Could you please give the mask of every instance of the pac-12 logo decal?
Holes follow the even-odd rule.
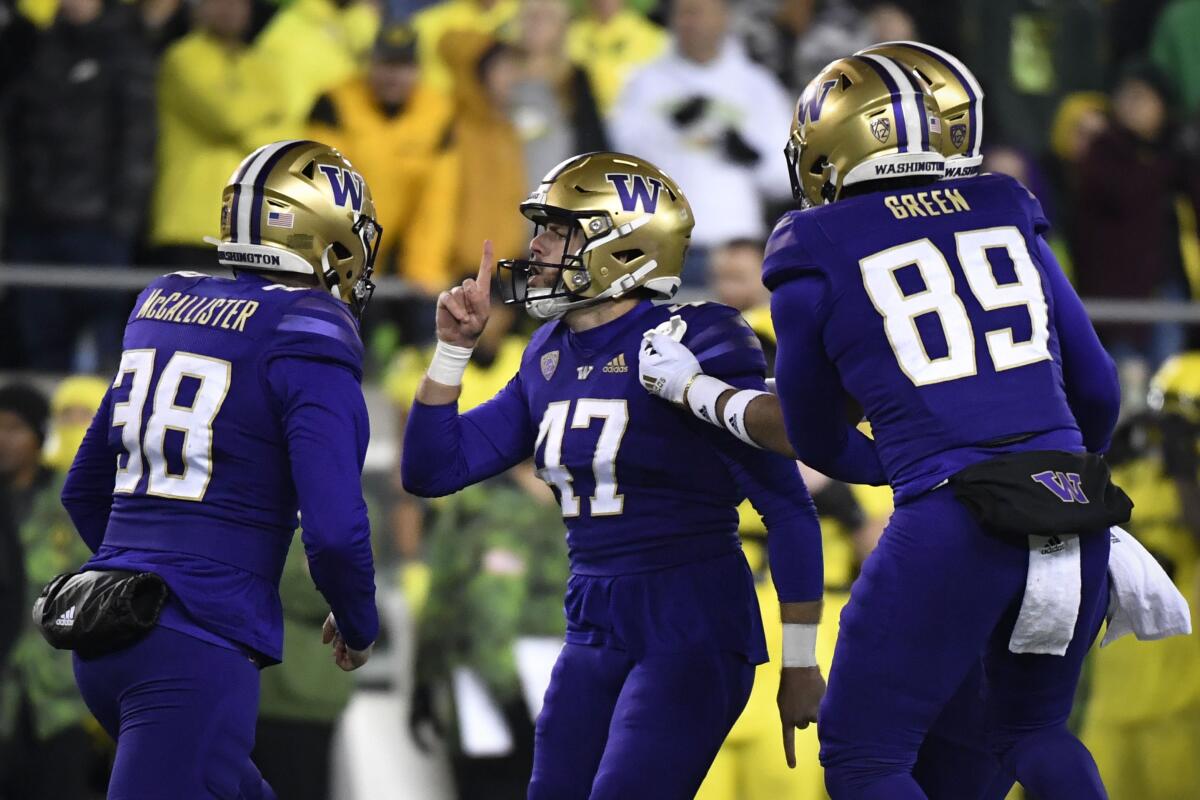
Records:
[[[950,133],[951,141],[955,149],[961,148],[966,138],[967,126],[963,124],[955,124],[950,126]]]
[[[870,130],[873,136],[881,143],[886,143],[890,137],[891,129],[891,122],[889,118],[885,117],[879,117],[871,121],[870,126]]]
[[[802,96],[799,101],[798,118],[802,124],[818,121],[825,100],[832,87],[837,83],[836,79],[826,80],[811,96]]]
[[[640,205],[643,211],[651,214],[655,212],[663,184],[657,179],[640,175],[634,175],[619,173],[612,173],[605,176],[608,181],[613,184],[624,211],[629,212],[636,211]]]
[[[544,378],[548,381],[552,378],[556,371],[560,358],[560,351],[556,350],[542,355],[540,362],[541,371]]]
[[[355,212],[361,212],[364,197],[363,180],[359,174],[336,165],[324,165],[317,165],[320,170],[328,179],[332,190],[334,202],[338,205],[351,207]]]

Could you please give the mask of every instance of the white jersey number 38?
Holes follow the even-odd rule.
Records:
[[[123,447],[128,455],[123,468],[118,460],[114,489],[118,493],[134,493],[141,481],[145,463],[150,471],[145,494],[176,499],[199,501],[204,498],[212,473],[212,426],[228,392],[231,376],[231,364],[227,361],[185,352],[175,352],[167,362],[155,386],[151,386],[155,368],[156,351],[152,348],[123,351],[113,389],[128,386],[128,400],[112,405],[112,426],[120,427]],[[178,473],[171,472],[165,450],[168,429],[182,434],[180,459],[182,470]],[[197,380],[195,393],[189,406],[176,404],[185,378]],[[141,434],[144,409],[153,389],[151,413]]]
[[[976,375],[975,335],[944,254],[927,238],[883,250],[859,261],[866,291],[884,321],[885,332],[901,368],[915,386],[924,386]],[[985,333],[988,352],[997,372],[1051,359],[1048,347],[1048,312],[1040,275],[1031,258],[1023,236],[1016,227],[998,227],[956,233],[957,256],[971,292],[985,311],[1018,306],[1026,306],[1031,322],[1031,336],[1027,341],[1016,342],[1011,327]],[[934,313],[941,326],[946,345],[947,355],[931,358],[916,326],[917,317]],[[1013,264],[1016,280],[1002,284],[998,281],[987,253],[992,249],[1004,249]],[[915,266],[926,289],[906,296],[896,277],[897,270]]]

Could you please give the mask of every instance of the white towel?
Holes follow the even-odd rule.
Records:
[[[1046,536],[1029,535],[1029,559],[1026,586],[1021,608],[1009,642],[1009,650],[1015,653],[1064,655],[1073,637],[1081,600],[1080,544],[1078,535]]]
[[[1111,546],[1109,562],[1110,589],[1107,628],[1101,646],[1105,646],[1131,632],[1139,640],[1154,640],[1176,635],[1187,635],[1192,631],[1189,607],[1186,600],[1157,561],[1134,536],[1116,526],[1110,528]]]

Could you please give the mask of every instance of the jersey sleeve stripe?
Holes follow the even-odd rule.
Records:
[[[735,341],[725,341],[717,344],[710,348],[695,353],[698,362],[709,361],[732,352],[743,350],[761,351],[761,345],[756,335],[741,337]]]
[[[340,317],[346,322],[357,328],[357,323],[346,304],[331,297],[310,297],[302,298],[290,307],[294,310],[314,311],[335,317]]]
[[[361,349],[361,342],[355,334],[343,326],[335,322],[306,315],[290,314],[283,317],[276,330],[289,332],[309,333],[329,337],[341,342],[355,350]]]
[[[741,316],[736,314],[715,320],[706,326],[693,338],[686,341],[687,346],[694,351],[705,348],[715,341],[731,340],[751,333],[750,329]]]

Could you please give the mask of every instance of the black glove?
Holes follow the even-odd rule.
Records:
[[[756,150],[733,128],[728,128],[725,133],[722,142],[725,156],[730,161],[741,166],[755,166],[761,159],[760,153]]]
[[[1171,477],[1188,480],[1196,480],[1200,464],[1200,457],[1197,452],[1197,429],[1195,425],[1183,417],[1176,414],[1165,414],[1161,419],[1160,424],[1164,470]]]
[[[701,95],[696,95],[684,100],[670,116],[677,127],[686,127],[697,121],[707,109],[710,102],[709,98]]]

